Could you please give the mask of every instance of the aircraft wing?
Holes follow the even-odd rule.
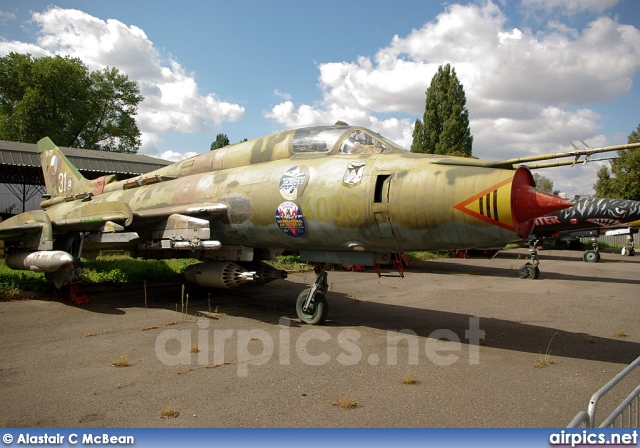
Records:
[[[51,225],[48,215],[42,210],[35,210],[33,211],[19,214],[0,223],[0,239],[12,238],[34,234],[42,230],[42,227]]]
[[[585,145],[584,149],[578,148],[572,141],[571,143],[575,150],[566,152],[538,155],[494,161],[486,161],[475,159],[445,158],[433,162],[434,164],[449,165],[471,166],[508,169],[515,169],[520,166],[539,161],[573,157],[574,161],[566,162],[539,164],[535,165],[531,168],[542,168],[556,166],[566,165],[589,161],[589,157],[593,154],[631,149],[640,147],[640,143],[634,143],[622,145],[608,146],[596,148],[590,148]],[[584,160],[579,158],[585,156]]]
[[[99,227],[109,222],[119,223],[124,226],[130,225],[133,219],[133,214],[129,204],[120,201],[116,201],[100,203],[71,201],[67,203],[59,204],[55,209],[51,208],[51,224],[56,231],[89,231]]]

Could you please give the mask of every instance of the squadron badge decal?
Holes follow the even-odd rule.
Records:
[[[300,170],[301,169],[297,166],[289,169],[282,177],[279,186],[282,197],[290,201],[295,200],[298,196],[298,191],[300,187],[304,183],[306,178],[306,174]]]
[[[303,236],[305,232],[305,224],[302,212],[298,206],[294,203],[286,201],[280,204],[277,209],[275,215],[275,221],[278,226],[285,234],[295,238],[298,238]]]
[[[350,188],[360,184],[361,183],[364,171],[364,167],[366,166],[366,162],[351,162],[347,167],[347,169],[343,177],[343,185]]]

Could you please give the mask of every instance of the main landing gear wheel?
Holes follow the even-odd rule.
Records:
[[[314,297],[312,297],[305,309],[305,304],[311,291],[311,288],[307,288],[300,293],[296,302],[296,311],[299,319],[306,324],[315,325],[324,323],[328,314],[328,303],[325,295],[319,292],[315,293]]]
[[[593,248],[594,249],[585,251],[583,257],[583,261],[588,262],[597,262],[600,260],[600,256],[598,244],[598,240],[595,236],[591,239],[592,241]]]
[[[520,267],[519,272],[519,279],[536,279],[540,276],[540,271],[538,266],[531,263],[526,263]]]
[[[594,250],[589,250],[584,252],[583,259],[586,262],[598,262],[600,259],[600,253]]]
[[[634,248],[630,248],[624,247],[621,250],[621,255],[624,256],[633,256],[635,255],[635,251]]]

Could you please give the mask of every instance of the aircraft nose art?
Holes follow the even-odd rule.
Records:
[[[513,177],[504,180],[455,205],[454,208],[483,221],[506,229],[515,232],[519,237],[524,238],[528,236],[533,224],[533,219],[572,206],[572,203],[535,188],[535,183],[531,174],[528,169],[521,167],[516,170]]]

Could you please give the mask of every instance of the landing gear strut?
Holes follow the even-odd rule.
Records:
[[[326,320],[328,313],[328,303],[326,297],[326,293],[328,289],[327,277],[328,275],[324,269],[322,264],[315,264],[314,269],[316,276],[315,282],[311,287],[304,290],[299,294],[296,303],[296,310],[298,318],[303,322],[312,325],[321,324]]]
[[[624,256],[634,256],[635,254],[633,233],[631,233],[627,238],[627,245],[621,249],[621,255]]]
[[[540,276],[539,261],[537,254],[537,249],[540,240],[534,239],[529,242],[529,249],[531,261],[526,263],[520,267],[519,272],[519,279],[536,279]]]
[[[83,290],[81,285],[82,275],[82,269],[81,256],[84,243],[85,233],[80,233],[61,243],[61,249],[71,254],[74,259],[73,265],[66,269],[44,274],[46,278],[53,283],[56,288],[61,291],[63,296],[79,305],[89,303],[89,300]]]
[[[600,257],[597,238],[593,237],[595,238],[592,238],[592,244],[593,248],[594,249],[585,251],[583,255],[583,260],[586,262],[598,262],[600,259]]]

